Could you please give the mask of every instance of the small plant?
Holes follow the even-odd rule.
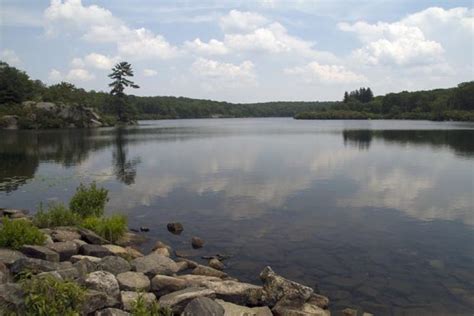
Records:
[[[114,215],[110,217],[89,217],[83,220],[82,226],[93,231],[102,237],[112,242],[116,241],[121,237],[122,237],[127,230],[127,218],[122,215]]]
[[[37,226],[41,228],[53,227],[62,226],[76,226],[81,222],[81,218],[78,214],[67,209],[65,205],[61,203],[50,203],[46,211],[41,204],[39,211],[34,215],[33,219],[33,223]]]
[[[46,237],[34,224],[27,220],[19,219],[21,220],[12,220],[4,216],[2,221],[3,225],[0,229],[0,247],[4,247],[16,250],[20,249],[24,245],[43,245],[46,239]]]
[[[161,307],[159,305],[156,301],[151,302],[147,302],[143,294],[140,292],[136,301],[132,303],[131,315],[136,316],[172,316],[173,314],[169,308]]]
[[[78,214],[83,218],[91,216],[99,217],[103,215],[104,211],[104,207],[108,200],[108,190],[102,188],[98,188],[95,182],[92,182],[89,187],[86,186],[81,183],[77,189],[69,204],[70,210]]]
[[[81,308],[85,298],[85,290],[75,282],[59,280],[51,276],[33,276],[30,278],[23,278],[20,282],[25,293],[25,315],[34,315],[43,316],[58,315],[76,316],[80,315]]]

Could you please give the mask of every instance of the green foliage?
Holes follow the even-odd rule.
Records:
[[[142,293],[140,293],[136,301],[132,303],[131,315],[136,316],[172,316],[173,314],[169,308],[161,307],[159,305],[156,301],[151,302],[153,303],[148,303],[145,299]]]
[[[71,281],[62,281],[50,276],[33,276],[30,278],[26,278],[20,281],[25,294],[25,307],[26,315],[51,316],[73,316],[80,315],[81,307],[84,302],[85,296],[85,290],[76,283]]]
[[[360,88],[360,89],[352,91],[348,93],[347,90],[344,94],[344,97],[343,102],[346,103],[353,101],[357,101],[362,103],[366,103],[372,101],[374,97],[373,93],[370,88]]]
[[[62,226],[75,226],[81,223],[81,217],[76,213],[69,210],[64,204],[60,203],[53,203],[48,205],[48,208],[45,210],[41,204],[40,208],[33,218],[33,223],[37,226],[41,228],[53,227]]]
[[[130,87],[136,89],[140,87],[126,77],[133,77],[134,75],[131,65],[127,62],[124,61],[116,64],[112,69],[112,73],[108,75],[113,81],[108,85],[113,89],[109,92],[113,97],[111,101],[114,109],[120,122],[129,122],[134,118],[136,109],[131,105],[125,95],[124,91],[126,87]]]
[[[93,231],[102,237],[112,242],[116,241],[121,237],[122,237],[127,230],[127,218],[122,215],[113,215],[110,217],[90,217],[83,219],[82,226]]]
[[[102,188],[98,188],[95,182],[92,182],[89,187],[86,186],[81,183],[73,197],[71,198],[69,206],[70,210],[78,214],[84,218],[90,216],[94,216],[98,217],[103,215],[105,206],[108,200],[108,190]]]
[[[364,112],[350,111],[344,111],[340,110],[338,111],[330,111],[310,112],[306,112],[300,113],[295,116],[295,119],[317,119],[321,120],[342,119],[362,120],[367,119],[377,119],[382,118],[378,115],[373,113]]]
[[[2,227],[0,229],[0,247],[4,247],[17,250],[21,248],[24,245],[43,245],[47,237],[35,226],[30,221],[21,219],[17,220],[11,220],[7,217],[3,217],[2,223]]]

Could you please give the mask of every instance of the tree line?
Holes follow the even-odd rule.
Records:
[[[345,93],[342,102],[271,102],[242,104],[181,97],[161,96],[146,97],[124,94],[125,87],[138,88],[136,84],[129,79],[134,74],[129,63],[120,63],[115,66],[109,76],[112,80],[110,92],[81,89],[70,83],[64,82],[48,86],[39,80],[32,80],[25,72],[0,61],[0,114],[18,114],[21,102],[29,100],[82,105],[94,108],[104,115],[114,116],[123,121],[135,119],[162,119],[228,117],[267,117],[328,118],[389,118],[451,120],[474,120],[474,82],[464,82],[453,88],[411,92],[390,93],[384,96],[375,96],[370,88],[366,87]]]

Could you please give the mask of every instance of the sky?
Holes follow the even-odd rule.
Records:
[[[248,0],[202,0],[198,1],[170,0],[131,0],[91,0],[0,0],[0,59],[26,72],[33,78],[51,84],[67,81],[87,90],[107,91],[109,80],[107,76],[114,64],[124,60],[131,63],[135,73],[134,80],[141,88],[127,93],[152,96],[161,95],[181,96],[234,102],[340,100],[345,91],[369,86],[378,95],[406,90],[410,91],[452,87],[461,82],[474,80],[474,16],[473,1],[377,0]]]

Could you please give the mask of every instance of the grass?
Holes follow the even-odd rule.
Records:
[[[102,237],[112,242],[116,241],[121,237],[122,237],[127,230],[127,218],[122,215],[113,215],[110,217],[89,217],[84,219],[81,225],[83,227],[89,229],[93,231]]]
[[[16,220],[11,220],[7,217],[3,217],[2,223],[4,223],[0,229],[0,247],[4,247],[16,250],[20,249],[24,245],[43,245],[46,239],[46,237],[34,224],[27,220],[22,219]]]
[[[64,204],[58,203],[53,203],[48,205],[48,208],[45,210],[41,204],[39,211],[34,215],[33,219],[33,223],[37,226],[41,228],[55,227],[62,226],[74,226],[79,225],[82,219],[78,214],[70,211]]]
[[[172,316],[173,314],[169,308],[161,307],[159,305],[156,301],[151,302],[153,303],[148,303],[145,299],[142,293],[140,293],[136,301],[132,303],[132,307],[131,314],[133,316]]]
[[[58,316],[62,315],[71,316],[79,316],[85,296],[85,289],[76,283],[71,281],[63,281],[47,275],[48,276],[33,276],[24,278],[20,281],[22,288],[25,293],[25,315],[51,316]]]
[[[99,217],[103,215],[105,206],[108,200],[108,190],[101,188],[97,188],[95,181],[88,186],[88,187],[82,184],[76,189],[76,193],[74,195],[70,200],[69,207],[71,211],[78,214],[84,218],[92,216]]]

